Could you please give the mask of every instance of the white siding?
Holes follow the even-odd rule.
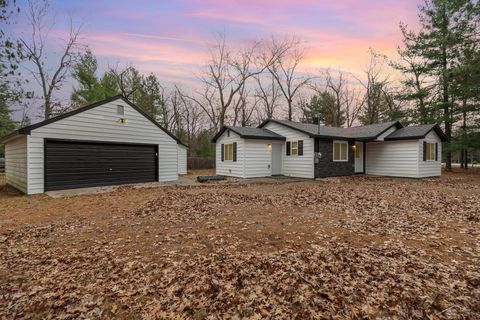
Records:
[[[385,136],[386,137],[395,131],[398,130],[396,126],[393,126],[386,131],[385,132],[378,136],[376,140],[380,141],[384,141]]]
[[[419,152],[418,154],[419,168],[419,172],[418,176],[420,177],[441,176],[441,154],[442,156],[441,149],[442,149],[441,140],[435,132],[431,131],[424,139],[418,140],[418,148]],[[423,161],[423,142],[426,141],[432,143],[438,143],[438,161]]]
[[[216,174],[219,175],[232,176],[236,177],[245,178],[244,165],[245,161],[244,156],[244,140],[240,136],[235,133],[230,131],[230,137],[227,136],[227,130],[216,140]],[[237,144],[237,161],[221,161],[221,144],[229,144],[234,142],[238,143]]]
[[[5,169],[6,183],[16,188],[25,193],[28,193],[27,180],[27,136],[22,136],[18,138],[10,141],[5,144]]]
[[[260,177],[271,176],[272,155],[271,150],[268,149],[268,144],[272,144],[277,143],[284,144],[284,142],[265,140],[253,140],[246,139],[244,142],[245,168],[245,177],[247,178]]]
[[[154,144],[159,144],[159,181],[170,181],[178,179],[177,144],[175,140],[122,100],[119,99],[105,104],[52,123],[36,129],[32,130],[28,140],[29,155],[28,160],[28,186],[29,194],[44,193],[44,138],[114,142]],[[124,105],[124,116],[117,115],[117,105]],[[118,123],[119,118],[127,118],[127,124]]]
[[[178,159],[178,174],[186,174],[187,172],[187,147],[184,146],[180,144],[177,145]]]
[[[314,139],[305,134],[298,131],[276,123],[269,122],[263,127],[265,128],[285,137],[286,137],[286,141],[292,141],[303,140],[303,144],[304,152],[303,156],[286,156],[286,144],[284,141],[282,150],[283,158],[283,165],[282,167],[283,175],[287,176],[307,178],[314,178]]]
[[[366,174],[387,176],[408,177],[414,178],[418,176],[418,140],[408,140],[406,141],[396,141],[370,142],[366,143]]]

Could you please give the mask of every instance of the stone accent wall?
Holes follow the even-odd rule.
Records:
[[[315,178],[339,176],[355,175],[354,153],[352,149],[353,142],[349,142],[348,155],[348,162],[333,162],[333,140],[318,140],[314,143],[318,143],[319,151],[322,155],[319,162],[314,164]]]

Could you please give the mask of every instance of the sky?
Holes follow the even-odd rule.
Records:
[[[401,41],[399,22],[407,23],[411,28],[416,28],[418,7],[421,0],[275,0],[181,0],[177,1],[165,0],[152,1],[140,0],[118,0],[114,1],[98,0],[66,1],[51,0],[51,8],[55,15],[55,24],[49,35],[49,48],[53,62],[59,45],[67,30],[68,13],[73,16],[75,23],[82,25],[81,42],[89,47],[98,58],[101,70],[111,66],[132,64],[144,73],[154,72],[162,82],[194,84],[208,58],[208,45],[213,41],[216,34],[224,32],[231,46],[239,46],[253,40],[294,35],[302,40],[307,53],[302,66],[303,70],[311,72],[325,68],[341,69],[359,75],[366,66],[370,48],[393,57],[397,46]],[[26,25],[20,16],[19,22],[13,26],[17,34],[29,34]]]

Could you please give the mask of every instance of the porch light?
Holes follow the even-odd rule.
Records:
[[[127,119],[123,118],[120,118],[118,121],[118,123],[123,124],[127,124],[128,123]]]
[[[272,144],[267,144],[267,148],[270,152],[272,149]]]

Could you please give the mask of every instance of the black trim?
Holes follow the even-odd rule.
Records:
[[[435,161],[438,161],[438,142],[436,142],[435,145]]]
[[[427,142],[425,141],[423,141],[423,161],[426,161],[426,148]]]
[[[298,140],[297,145],[298,143],[298,156],[303,156],[303,140]]]
[[[237,143],[235,142],[233,142],[233,162],[236,162],[237,160]]]
[[[228,126],[223,126],[220,130],[211,140],[214,144],[222,134],[228,129],[229,131],[233,131],[235,133],[241,137],[239,138],[248,139],[269,140],[277,140],[284,141],[287,139],[284,137],[279,136],[277,137],[258,136],[252,135],[246,135],[242,134],[233,128]],[[272,131],[272,132],[276,134],[276,133]]]
[[[288,141],[286,143],[286,156],[290,156],[291,154],[291,143],[292,142]]]
[[[114,101],[120,99],[126,103],[131,107],[141,114],[150,121],[167,134],[177,142],[177,144],[181,144],[187,147],[189,146],[185,144],[179,139],[169,131],[163,127],[151,117],[142,110],[120,94],[115,96],[111,97],[80,108],[74,110],[51,118],[37,123],[17,130],[4,137],[0,139],[0,142],[8,139],[18,134],[30,135],[31,131],[38,128],[52,123],[69,117],[94,108]]]
[[[221,144],[221,160],[223,163],[224,159],[224,152],[225,154],[224,148],[224,144]]]

